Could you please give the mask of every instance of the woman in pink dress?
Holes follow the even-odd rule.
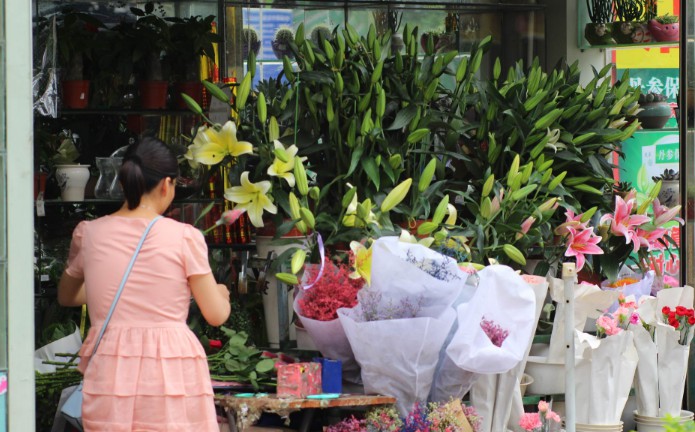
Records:
[[[94,220],[81,222],[74,230],[67,267],[59,283],[58,302],[66,307],[87,304],[92,326],[80,352],[80,369],[84,375],[83,400],[83,424],[86,431],[113,432],[147,431],[178,432],[218,431],[206,354],[198,340],[188,327],[186,321],[192,295],[208,323],[217,326],[225,322],[230,314],[229,293],[225,285],[215,283],[208,261],[207,247],[202,234],[192,226],[166,218],[158,220],[151,229],[137,258],[94,358],[90,358],[99,331],[104,321],[129,261],[143,232],[150,221],[165,212],[173,200],[178,167],[176,159],[162,142],[154,139],[144,139],[126,152],[118,175],[127,200],[117,212]]]

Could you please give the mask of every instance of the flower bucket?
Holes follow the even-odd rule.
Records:
[[[654,417],[641,415],[634,411],[634,417],[638,432],[661,432],[665,431],[666,419],[663,417]],[[683,410],[678,420],[680,424],[686,424],[693,421],[694,414],[692,412]]]
[[[575,423],[575,431],[578,432],[623,432],[623,421],[618,424],[612,425],[597,425],[587,424]]]
[[[268,341],[270,348],[280,348],[279,310],[278,299],[278,282],[274,274],[267,274],[266,279],[268,289],[263,296],[263,305]],[[306,242],[306,237],[297,231],[296,233],[291,232],[281,238],[292,241],[288,244],[277,245],[273,244],[273,235],[259,235],[260,232],[271,234],[266,230],[262,231],[258,230],[256,237],[256,245],[258,257],[264,260],[272,250],[276,257],[292,247],[302,246]],[[296,339],[296,332],[294,326],[289,326],[289,317],[292,317],[293,311],[293,302],[289,298],[286,304],[290,339]],[[299,235],[288,235],[290,234],[297,234]]]
[[[520,392],[522,397],[524,397],[529,386],[531,384],[534,382],[534,378],[530,375],[524,373],[521,380],[520,385]]]

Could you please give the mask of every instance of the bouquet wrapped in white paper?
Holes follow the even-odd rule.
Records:
[[[597,318],[613,303],[618,300],[619,293],[611,291],[602,291],[598,286],[584,283],[575,284],[574,295],[574,329],[579,332],[583,331],[588,318]],[[552,300],[557,303],[557,308],[555,314],[550,341],[548,360],[554,362],[559,362],[564,363],[565,359],[564,326],[565,328],[565,298],[563,280],[554,278],[550,280],[550,285],[549,289]]]
[[[473,330],[481,325],[476,325],[475,320],[479,317],[494,317],[495,322],[508,329],[509,335],[492,355],[488,352],[489,348],[478,341],[480,350],[476,353],[476,346],[469,342],[475,341],[466,332],[456,333],[460,338],[453,341],[446,351],[462,369],[475,369],[477,373],[470,394],[471,403],[475,406],[482,419],[481,426],[484,431],[505,430],[513,415],[515,424],[523,413],[523,406],[519,386],[537,323],[547,291],[548,285],[544,278],[536,277],[529,279],[522,278],[509,268],[501,266],[491,266],[480,272],[480,288],[469,304],[458,308],[459,322]]]
[[[625,297],[634,296],[639,301],[642,297],[649,296],[652,290],[652,286],[654,282],[655,274],[654,270],[649,270],[639,278],[639,275],[631,271],[627,271],[621,274],[618,282],[628,279],[631,280],[635,280],[636,282],[615,286],[607,281],[604,281],[601,285],[602,290],[617,292]],[[613,312],[618,309],[618,302],[616,301],[608,308],[609,312]]]
[[[631,332],[621,331],[601,339],[582,332],[576,332],[577,353],[580,358],[576,366],[576,376],[581,378],[576,381],[576,400],[581,402],[576,404],[576,419],[577,423],[597,425],[619,424],[620,420],[631,389],[638,359]]]
[[[680,417],[689,353],[689,347],[693,337],[694,313],[692,308],[694,292],[692,287],[687,286],[680,288],[671,288],[658,292],[656,298],[652,297],[642,302],[637,311],[642,322],[629,326],[634,336],[639,360],[635,382],[638,413],[645,416],[662,417],[668,415]]]
[[[415,402],[425,403],[430,390],[440,351],[456,318],[456,314],[451,306],[460,295],[467,277],[458,267],[455,261],[418,244],[399,242],[397,237],[384,237],[375,241],[372,247],[371,286],[360,291],[358,305],[352,309],[338,309],[338,315],[361,370],[366,393],[380,393],[396,397],[399,411],[404,415],[412,408]]]

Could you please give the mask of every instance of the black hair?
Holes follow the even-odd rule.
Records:
[[[178,176],[178,163],[176,158],[169,148],[160,140],[150,137],[145,137],[129,147],[124,155],[122,164],[118,173],[120,182],[123,189],[128,207],[131,211],[139,206],[142,195],[153,190],[161,180],[167,177],[175,180]]]

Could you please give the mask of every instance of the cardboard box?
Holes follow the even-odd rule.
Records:
[[[319,394],[322,392],[321,379],[321,365],[318,363],[295,363],[293,364],[280,365],[278,368],[277,392],[278,397],[285,398],[289,397],[304,398],[308,395],[315,394]]]

